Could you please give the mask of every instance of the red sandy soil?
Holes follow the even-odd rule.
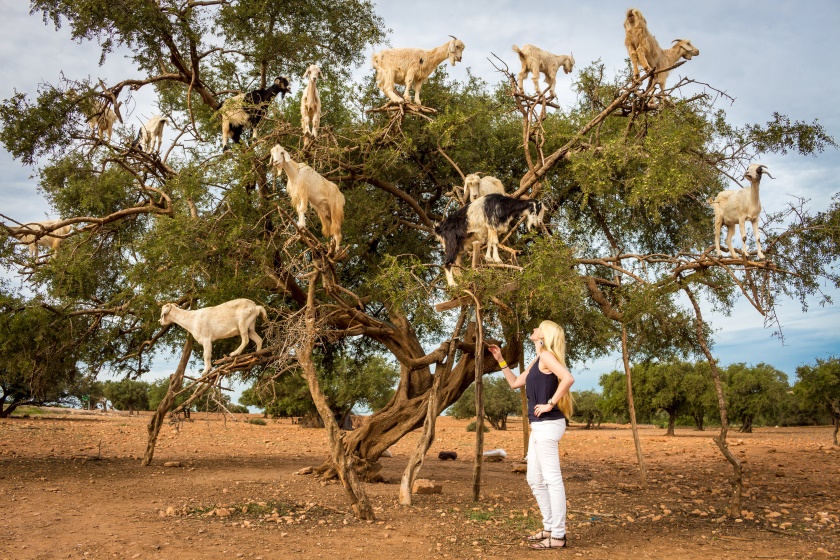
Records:
[[[588,430],[572,427],[561,442],[561,459],[569,504],[569,549],[556,551],[531,551],[523,537],[541,526],[535,504],[522,474],[511,472],[514,461],[522,456],[522,429],[515,420],[508,430],[487,432],[484,449],[505,448],[509,457],[500,463],[482,463],[482,500],[471,501],[475,434],[465,431],[468,422],[440,417],[436,439],[419,476],[443,484],[442,494],[415,496],[412,507],[398,506],[399,479],[420,432],[411,433],[392,448],[394,457],[381,459],[388,483],[365,485],[378,518],[374,523],[354,520],[341,485],[294,473],[325,461],[325,430],[303,428],[283,419],[263,426],[246,423],[247,416],[194,415],[194,421],[163,428],[152,467],[138,464],[145,449],[147,416],[52,410],[45,414],[0,421],[0,559],[61,558],[273,559],[520,558],[546,557],[710,559],[839,557],[840,551],[840,449],[831,446],[831,428],[759,428],[752,434],[732,434],[732,450],[745,464],[746,493],[740,518],[725,517],[730,493],[730,469],[711,440],[717,431],[678,430],[676,437],[665,437],[660,429],[644,426],[640,433],[650,479],[648,489],[641,488],[630,429],[620,425]],[[457,451],[459,460],[442,462],[436,458],[440,450]],[[170,461],[180,462],[182,467],[163,467]]]

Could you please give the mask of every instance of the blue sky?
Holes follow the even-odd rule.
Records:
[[[840,3],[829,1],[790,2],[770,1],[707,1],[700,3],[636,2],[663,47],[678,37],[690,39],[701,55],[675,71],[670,80],[686,75],[726,92],[736,100],[723,106],[734,125],[768,121],[774,110],[805,122],[817,118],[835,138],[840,137],[840,60],[835,31],[840,28]],[[573,54],[580,68],[597,59],[605,64],[608,75],[624,67],[626,56],[622,24],[627,1],[570,2],[446,1],[435,0],[415,3],[390,1],[378,3],[377,10],[391,29],[390,46],[435,47],[454,34],[466,44],[462,65],[447,67],[450,77],[464,79],[468,70],[494,84],[500,78],[487,59],[493,52],[518,71],[518,61],[510,45],[534,44],[555,53]],[[44,25],[39,15],[29,16],[27,2],[0,0],[0,72],[5,78],[0,84],[0,98],[9,98],[15,90],[33,94],[41,82],[56,82],[62,73],[73,78],[90,76],[110,82],[138,74],[120,52],[112,54],[104,66],[98,66],[99,50],[95,45],[71,42],[66,27],[58,31]],[[797,301],[784,301],[778,309],[786,343],[772,336],[774,328],[765,328],[762,316],[741,300],[728,316],[704,306],[705,317],[716,327],[714,351],[724,364],[737,361],[770,363],[793,377],[795,366],[837,353],[840,348],[840,311],[836,305],[821,308],[812,301],[806,315]],[[762,157],[776,179],[762,183],[762,203],[766,211],[780,210],[794,196],[806,197],[812,210],[822,210],[839,190],[836,181],[840,168],[840,155],[835,149],[813,158],[793,154]],[[0,212],[23,222],[57,217],[37,190],[32,169],[23,167],[0,148]],[[600,374],[620,367],[620,356],[575,365],[578,389],[595,388]],[[138,92],[127,123],[155,114],[153,90]],[[575,97],[569,86],[573,76],[559,76],[556,89],[561,104],[571,104]],[[153,377],[168,376],[175,364],[159,360]],[[367,62],[355,75],[368,73]],[[293,92],[300,92],[300,84],[293,84]]]

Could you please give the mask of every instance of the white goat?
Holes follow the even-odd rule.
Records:
[[[461,61],[465,44],[450,34],[452,40],[431,50],[426,50],[415,48],[401,48],[384,50],[372,55],[372,65],[377,71],[377,84],[381,91],[391,100],[398,103],[410,102],[410,90],[413,85],[415,92],[414,100],[415,104],[420,105],[420,90],[423,84],[438,65],[448,58],[452,66]],[[403,99],[394,92],[394,84],[404,85],[405,89]]]
[[[751,222],[757,248],[757,258],[764,259],[759,239],[758,218],[761,211],[761,204],[759,196],[759,186],[762,175],[765,174],[773,178],[766,170],[766,166],[759,164],[751,164],[743,177],[751,182],[750,189],[728,190],[720,192],[715,199],[709,199],[708,202],[714,210],[715,218],[715,244],[717,255],[722,256],[720,245],[720,236],[722,224],[727,226],[726,242],[731,256],[735,257],[735,251],[732,245],[732,239],[735,225],[739,225],[739,232],[742,242],[742,251],[745,257],[749,255],[746,243],[746,234],[745,223],[747,219]]]
[[[38,245],[52,249],[54,255],[57,251],[59,246],[67,235],[73,231],[72,225],[67,225],[54,229],[52,228],[63,220],[50,220],[46,221],[26,223],[22,228],[13,228],[12,234],[23,243],[28,244],[30,256],[37,259],[38,253]],[[27,233],[30,232],[45,233],[40,237],[34,233]]]
[[[322,176],[309,166],[295,162],[281,145],[275,145],[271,150],[271,163],[278,176],[282,168],[288,176],[287,191],[298,214],[298,227],[305,228],[305,219],[307,204],[311,204],[318,214],[322,225],[322,232],[324,236],[331,236],[337,252],[342,238],[341,229],[344,217],[344,210],[345,198],[336,185]]]
[[[151,118],[141,127],[138,139],[140,147],[145,153],[154,153],[159,151],[162,144],[162,138],[164,127],[167,123],[166,119],[160,115],[156,115]]]
[[[474,201],[483,196],[490,194],[506,194],[504,186],[500,180],[492,176],[487,176],[481,177],[476,173],[465,176],[464,189],[466,193],[468,193],[470,201]]]
[[[322,72],[318,66],[313,64],[308,67],[303,77],[307,82],[302,94],[301,103],[301,117],[304,136],[310,134],[313,137],[317,137],[317,130],[319,126],[321,114],[321,102],[317,88],[317,80],[322,78]]]
[[[265,308],[248,299],[241,298],[218,305],[197,310],[185,310],[172,303],[163,304],[159,323],[164,326],[175,323],[187,330],[204,349],[204,360],[205,366],[202,376],[210,371],[212,363],[212,341],[228,338],[240,335],[242,340],[240,346],[229,355],[238,356],[248,344],[249,339],[254,341],[258,352],[262,347],[262,338],[256,334],[255,327],[258,314],[267,320],[267,314]]]
[[[110,144],[112,136],[114,123],[118,120],[118,116],[115,112],[105,100],[97,99],[92,104],[89,109],[84,112],[88,118],[87,122],[92,132],[97,133],[99,141],[102,141],[103,136],[107,134],[108,141]]]
[[[515,45],[511,46],[513,50],[518,53],[522,67],[518,75],[519,88],[524,94],[523,82],[528,73],[531,73],[536,93],[540,94],[539,79],[539,73],[542,72],[545,76],[545,80],[550,89],[551,97],[555,97],[555,87],[557,71],[562,67],[566,75],[572,72],[575,61],[572,55],[556,55],[527,43],[520,48]]]
[[[669,68],[678,62],[680,58],[690,59],[699,55],[699,50],[692,45],[688,39],[674,39],[673,46],[665,50],[661,48],[656,39],[649,31],[644,17],[639,10],[632,8],[628,10],[624,24],[625,32],[625,44],[632,63],[634,79],[638,79],[640,66],[649,72]],[[666,82],[669,72],[660,72],[653,78],[655,83],[659,85],[660,91],[664,92]]]

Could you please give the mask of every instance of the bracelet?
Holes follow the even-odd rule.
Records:
[[[500,368],[504,369],[504,368],[508,367],[508,366],[507,362],[503,360],[504,361],[498,362]]]

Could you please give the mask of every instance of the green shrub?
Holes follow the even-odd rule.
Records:
[[[473,421],[467,426],[466,430],[469,432],[475,432],[476,430],[476,421]],[[486,425],[483,426],[483,431],[485,432],[489,432],[490,428]]]
[[[267,423],[264,419],[260,418],[252,418],[248,420],[248,423],[263,426],[267,424]]]

